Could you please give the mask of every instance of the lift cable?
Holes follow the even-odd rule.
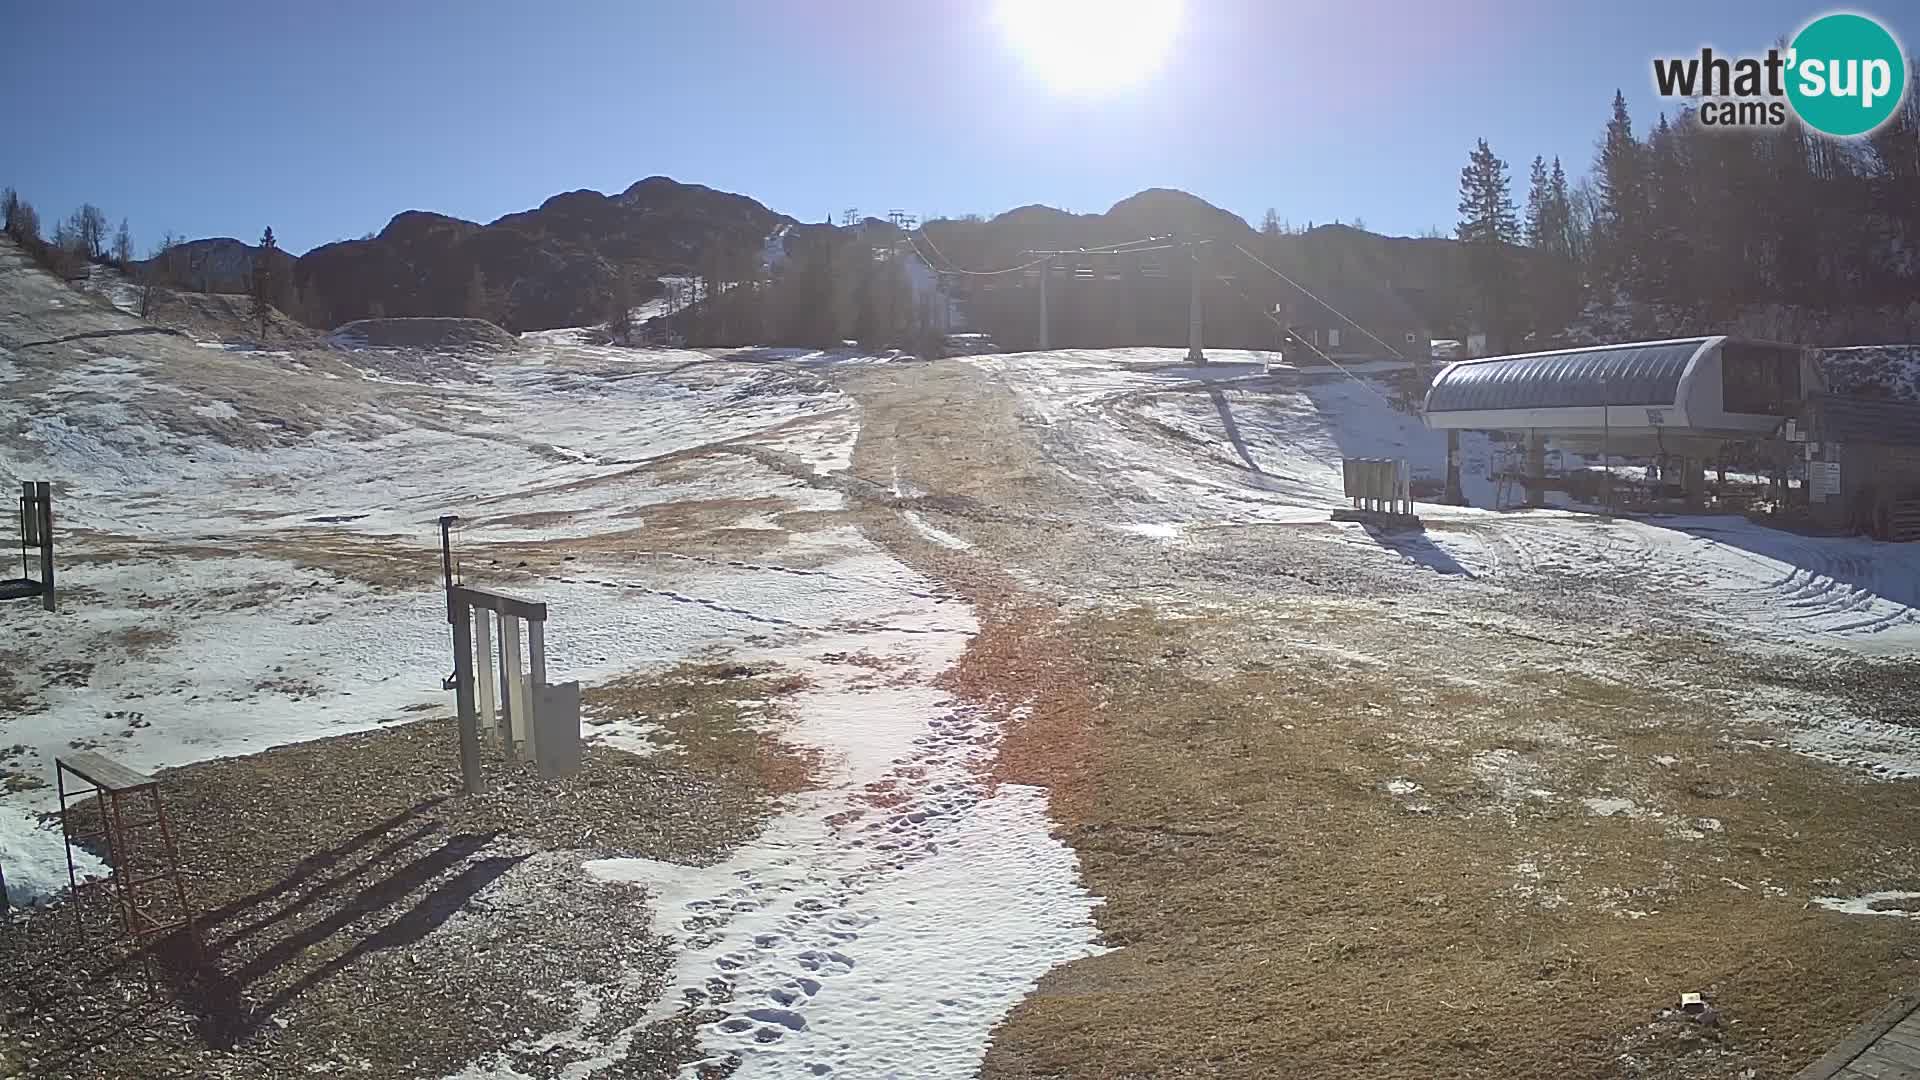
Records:
[[[907,242],[928,266],[939,272],[950,272],[970,276],[991,277],[1027,270],[1062,255],[1131,254],[1137,251],[1160,250],[1164,248],[1137,248],[1138,245],[1164,241],[1168,237],[1148,237],[1116,244],[1068,251],[1026,252],[1040,257],[1026,263],[998,270],[982,271],[962,268],[940,250],[923,225],[919,229],[904,232]],[[921,240],[939,261],[928,257],[927,252],[920,247]],[[914,236],[915,232],[919,232],[919,241]]]
[[[1285,282],[1319,304],[1367,337],[1373,340],[1384,348],[1396,358],[1404,361],[1408,359],[1391,345],[1347,316],[1332,305],[1299,283],[1266,262],[1242,245],[1235,243],[1235,247],[1246,257],[1277,276]]]
[[[1215,273],[1214,277],[1220,283],[1228,286],[1252,307],[1280,329],[1285,338],[1303,345],[1328,364],[1391,405],[1393,401],[1369,381],[1360,377],[1334,360],[1311,342],[1296,333],[1263,305],[1255,300],[1224,274]]]

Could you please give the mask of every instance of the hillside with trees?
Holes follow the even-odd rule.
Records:
[[[1824,346],[1908,342],[1920,335],[1920,98],[1911,97],[1893,119],[1869,137],[1848,141],[1823,137],[1792,120],[1780,128],[1727,129],[1703,127],[1690,107],[1637,132],[1623,96],[1616,93],[1589,175],[1569,184],[1561,161],[1532,160],[1524,211],[1516,210],[1503,162],[1481,141],[1462,174],[1458,238],[1471,250],[1475,321],[1505,346],[1694,333],[1734,333]],[[1541,255],[1546,274],[1515,274],[1509,260],[1523,249]]]
[[[1434,332],[1463,332],[1472,305],[1461,245],[1450,239],[1385,237],[1348,224],[1290,228],[1271,211],[1257,230],[1240,217],[1183,191],[1151,188],[1119,202],[1103,214],[1076,214],[1036,204],[992,217],[933,219],[909,234],[892,223],[871,218],[850,227],[803,225],[786,231],[784,260],[763,266],[757,249],[716,257],[721,270],[702,270],[697,300],[671,317],[672,330],[691,344],[722,345],[755,341],[808,347],[852,339],[867,344],[923,344],[940,326],[924,295],[916,302],[903,267],[914,260],[941,272],[943,290],[955,297],[969,329],[985,333],[1003,348],[1024,349],[1038,345],[1039,250],[1068,252],[1053,259],[1047,287],[1051,346],[1185,345],[1194,277],[1198,276],[1208,346],[1273,350],[1282,347],[1286,309],[1314,305],[1290,280],[1319,296],[1387,297],[1412,309]],[[1526,272],[1545,255],[1521,248],[1512,255],[1517,272]]]
[[[1579,176],[1562,160],[1533,157],[1522,178],[1482,139],[1462,170],[1454,236],[1385,237],[1350,224],[1291,226],[1270,209],[1259,226],[1183,191],[1150,188],[1091,215],[1029,204],[994,216],[932,219],[911,233],[872,217],[850,225],[800,224],[748,197],[654,176],[615,195],[576,190],[485,225],[423,210],[399,213],[378,234],[324,245],[300,257],[227,238],[162,241],[150,259],[135,261],[126,221],[115,232],[101,209],[85,204],[45,235],[32,204],[8,191],[5,228],[36,259],[70,278],[94,261],[120,266],[152,287],[250,294],[316,328],[379,316],[469,316],[518,330],[597,324],[628,341],[635,306],[664,297],[666,335],[696,345],[859,343],[930,348],[947,322],[909,277],[934,269],[968,325],[1008,349],[1038,345],[1039,251],[1057,251],[1047,281],[1052,346],[1184,345],[1191,288],[1199,280],[1208,345],[1277,349],[1309,292],[1359,306],[1404,305],[1438,338],[1484,333],[1492,351],[1689,332],[1732,332],[1826,345],[1914,341],[1920,330],[1920,97],[1871,137],[1847,142],[1818,136],[1793,123],[1777,129],[1707,129],[1686,108],[1640,132],[1617,93],[1588,170]]]

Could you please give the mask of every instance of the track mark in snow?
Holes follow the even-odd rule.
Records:
[[[683,1070],[741,1065],[741,1076],[899,1075],[969,1078],[977,1068],[988,1031],[1048,967],[1093,952],[1089,901],[1072,883],[1073,853],[1046,834],[1043,793],[1009,784],[990,794],[985,774],[997,750],[1002,721],[982,709],[948,704],[911,739],[911,749],[868,783],[821,794],[806,811],[783,820],[730,866],[702,871],[631,859],[588,863],[595,877],[643,883],[660,894],[658,916],[680,944],[678,991],[656,1008],[692,1010],[710,1057]]]
[[[754,623],[810,632],[827,633],[853,628],[868,632],[920,635],[971,634],[972,630],[947,627],[903,626],[862,620],[857,623],[828,626],[813,625],[732,605],[716,600],[652,586],[637,582],[590,578],[554,577],[550,580],[571,584],[581,584],[610,589],[638,592],[659,597],[672,602],[696,606]],[[942,599],[923,593],[918,593],[921,599]]]

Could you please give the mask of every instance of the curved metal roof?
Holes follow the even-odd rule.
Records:
[[[1692,359],[1717,338],[1704,337],[1667,341],[1606,346],[1460,362],[1447,367],[1435,379],[1424,406],[1427,412],[1540,409],[1616,405],[1676,405],[1681,379]]]

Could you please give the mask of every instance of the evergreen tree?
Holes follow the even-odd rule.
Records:
[[[1648,217],[1643,149],[1633,136],[1631,121],[1623,94],[1616,90],[1611,114],[1595,165],[1597,205],[1595,209],[1596,247],[1601,275],[1612,284],[1629,287],[1637,283],[1638,259],[1644,248],[1644,232]]]
[[[1518,217],[1511,195],[1506,163],[1494,154],[1485,139],[1480,140],[1461,173],[1457,237],[1466,247],[1469,274],[1481,299],[1481,317],[1490,345],[1505,347],[1518,329],[1519,315],[1512,246],[1519,242],[1521,232]]]
[[[605,329],[614,343],[622,345],[631,344],[631,336],[633,328],[632,311],[634,304],[634,292],[630,276],[624,268],[616,267],[605,298]]]
[[[1536,248],[1545,246],[1551,236],[1550,216],[1552,195],[1548,173],[1543,157],[1536,155],[1530,167],[1530,181],[1525,220],[1525,240],[1528,245]]]
[[[259,246],[259,250],[253,261],[251,287],[252,301],[251,316],[258,320],[260,336],[264,339],[269,324],[273,301],[276,295],[272,259],[277,249],[277,243],[270,225],[264,230]]]
[[[1635,253],[1634,264],[1641,268],[1636,293],[1640,298],[1670,303],[1688,303],[1694,299],[1687,286],[1692,262],[1688,237],[1693,215],[1693,202],[1686,157],[1678,135],[1663,112],[1650,133],[1642,155],[1646,197],[1646,217],[1643,226],[1631,231],[1640,238],[1641,249]]]
[[[18,195],[16,191],[9,187],[0,198],[0,209],[4,214],[4,228],[7,234],[12,237],[22,246],[30,249],[37,248],[41,241],[40,219],[32,204]]]
[[[1584,265],[1587,253],[1585,231],[1576,215],[1566,175],[1558,155],[1553,158],[1549,180],[1549,204],[1550,210],[1548,248],[1562,255],[1576,268]]]

